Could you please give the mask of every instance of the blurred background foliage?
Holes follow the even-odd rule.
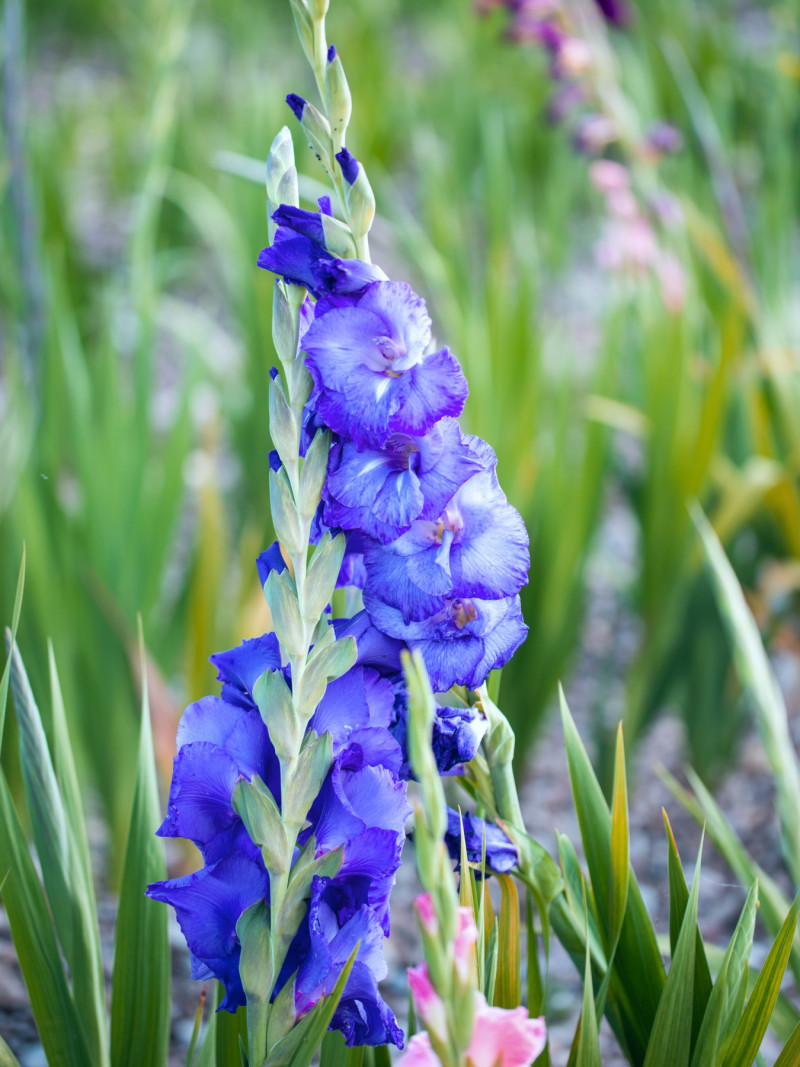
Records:
[[[612,275],[594,262],[605,213],[571,138],[545,117],[551,86],[544,56],[505,40],[501,12],[479,19],[467,0],[351,0],[332,9],[328,29],[344,60],[356,104],[349,145],[366,166],[379,201],[373,254],[391,276],[409,279],[428,300],[438,339],[458,353],[471,384],[465,424],[497,449],[501,482],[532,533],[531,581],[522,598],[531,635],[503,677],[502,702],[518,734],[521,762],[580,652],[590,556],[604,527],[622,513],[635,530],[635,569],[622,590],[635,633],[624,705],[595,709],[601,780],[609,781],[615,721],[623,715],[627,747],[665,709],[684,718],[691,762],[712,779],[732,757],[744,712],[728,642],[685,503],[697,497],[714,526],[768,636],[782,635],[800,583],[800,350],[797,146],[800,140],[800,24],[794,4],[647,0],[624,31],[607,30],[619,86],[645,125],[664,118],[683,132],[684,148],[659,168],[659,180],[682,205],[684,222],[670,236],[688,277],[683,310],[669,311],[652,283]],[[35,689],[48,678],[43,633],[54,640],[82,776],[95,784],[115,841],[122,841],[132,793],[138,725],[136,614],[140,611],[157,685],[151,688],[158,758],[167,770],[179,711],[214,685],[206,656],[268,626],[252,562],[268,543],[266,379],[270,364],[271,281],[254,263],[266,239],[263,190],[246,178],[289,116],[285,91],[314,96],[284,0],[61,0],[4,0],[0,208],[0,609],[10,618],[22,542],[27,542],[27,588],[19,638]],[[307,176],[321,177],[299,136],[298,159]]]

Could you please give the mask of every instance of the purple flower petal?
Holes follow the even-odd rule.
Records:
[[[236,923],[244,911],[253,904],[269,896],[269,878],[261,860],[237,850],[218,862],[185,877],[153,883],[147,889],[147,896],[173,905],[179,924],[194,958],[224,984],[227,993],[220,1007],[233,1012],[246,1001],[239,974],[240,944],[236,935]]]

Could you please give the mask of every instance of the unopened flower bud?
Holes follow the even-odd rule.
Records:
[[[453,945],[453,954],[457,976],[463,985],[469,984],[472,980],[477,961],[474,947],[478,939],[478,932],[474,919],[472,908],[462,906],[457,909],[457,930]]]
[[[333,166],[331,148],[331,130],[327,119],[311,104],[296,94],[288,94],[286,101],[299,121],[303,130],[307,137],[312,150],[323,165],[330,172]]]
[[[408,968],[407,973],[409,987],[414,1003],[415,1009],[429,1031],[442,1041],[447,1040],[447,1016],[444,1003],[432,985],[427,966],[423,963],[416,967]]]
[[[345,194],[346,206],[355,238],[364,237],[370,230],[375,215],[375,198],[364,169],[347,149],[343,148],[336,156],[346,183]]]
[[[278,205],[284,204],[296,207],[299,203],[298,184],[291,133],[284,125],[273,141],[267,159],[266,172],[267,206],[269,237],[272,242],[276,226],[271,216]]]
[[[430,893],[425,893],[418,895],[415,899],[415,906],[419,921],[424,931],[432,936],[436,935],[438,931],[438,924],[433,903],[432,897]]]
[[[333,45],[329,48],[325,74],[325,84],[327,108],[335,150],[342,148],[345,134],[352,112],[352,101],[342,62]]]

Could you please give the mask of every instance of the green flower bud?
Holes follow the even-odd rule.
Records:
[[[352,99],[341,60],[337,54],[335,48],[332,44],[328,51],[327,62],[325,72],[325,85],[327,109],[334,145],[334,152],[338,151],[343,147],[346,129],[349,123],[352,111]]]
[[[270,243],[273,239],[276,226],[270,216],[279,204],[286,204],[292,206],[299,206],[299,194],[292,139],[289,129],[284,125],[273,141],[267,158],[266,172],[268,228]]]

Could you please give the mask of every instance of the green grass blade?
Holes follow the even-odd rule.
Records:
[[[2,677],[0,681],[0,751],[2,748],[2,743],[11,670],[11,657],[10,650],[15,644],[21,610],[25,579],[26,555],[25,543],[23,543],[22,556],[18,576],[12,618],[12,623],[9,637],[7,632],[8,648],[7,657]]]
[[[718,1063],[727,1038],[732,1032],[740,1017],[747,990],[748,961],[752,947],[758,904],[758,886],[755,882],[749,892],[732,937],[717,973],[694,1050],[692,1067],[704,1067]]]
[[[21,1067],[17,1058],[16,1058],[11,1050],[1,1036],[0,1039],[0,1067]]]
[[[720,609],[732,642],[734,659],[739,677],[755,708],[765,750],[772,770],[775,783],[784,854],[794,885],[800,885],[800,820],[796,817],[800,807],[800,769],[789,730],[785,704],[755,621],[748,607],[736,576],[713,529],[698,506],[694,505],[691,510],[693,520],[702,540],[715,583]]]
[[[748,1067],[755,1059],[768,1026],[772,1012],[780,991],[795,934],[800,906],[800,893],[795,899],[777,937],[770,949],[743,1014],[725,1051],[724,1067]]]
[[[758,881],[760,917],[774,939],[791,904],[777,884],[761,867],[752,860],[735,832],[728,824],[724,814],[700,779],[689,767],[685,772],[697,799],[691,797],[675,778],[663,769],[660,773],[663,780],[676,798],[701,826],[705,826],[708,834],[741,883],[746,886]],[[800,950],[796,938],[789,962],[796,981],[800,983]]]
[[[702,840],[696,865],[692,887],[685,909],[677,943],[651,1034],[643,1067],[688,1067],[691,1053],[696,950],[698,933],[697,924],[697,915],[702,847]]]
[[[629,833],[627,788],[622,724],[620,723],[617,736],[611,820],[611,883],[608,918],[609,940],[609,956],[613,956],[616,950],[627,906],[630,868],[629,849]]]
[[[614,971],[609,986],[609,1006],[613,1003],[624,1028],[623,1043],[637,1060],[644,1056],[666,978],[664,967],[653,927],[635,878],[631,878],[614,963]],[[598,916],[606,917],[611,911],[612,833],[611,815],[562,693],[561,698],[562,721],[571,786],[589,873],[590,888],[596,903]],[[607,950],[609,945],[609,930],[605,928],[603,939]]]
[[[111,1056],[113,1067],[163,1067],[167,1060],[170,1025],[170,954],[167,930],[167,911],[164,906],[145,897],[146,884],[166,877],[163,848],[155,833],[161,817],[146,680],[146,660],[140,626],[140,647],[142,667],[142,706],[137,779],[122,878],[115,945],[111,1003]]]
[[[800,1061],[800,1023],[798,1023],[775,1063],[773,1067],[795,1067]],[[0,1065],[2,1065],[2,1060],[0,1060]]]
[[[15,645],[11,650],[11,682],[20,734],[20,758],[28,806],[53,924],[72,976],[73,996],[92,1061],[100,1067],[108,1063],[105,998],[100,939],[90,871],[86,872],[77,841],[83,821],[82,811],[72,816],[76,822],[71,823],[66,811],[48,746],[42,721],[19,650]],[[68,760],[69,742],[62,734],[59,740],[67,749],[62,755]]]
[[[498,930],[498,942],[502,949],[498,957],[494,1004],[499,1007],[511,1009],[519,1006],[521,1002],[521,958],[520,951],[521,941],[519,900],[514,882],[510,875],[498,875],[501,891],[501,903]]]
[[[674,958],[690,895],[685,879],[681,862],[674,836],[666,811],[662,810],[668,842],[668,874],[670,894],[670,939],[671,953]],[[712,989],[711,975],[700,931],[696,928],[696,937],[692,1026],[692,1049],[696,1042]]]
[[[587,947],[584,970],[584,988],[581,1014],[568,1061],[568,1067],[602,1067],[599,1043],[598,1023],[595,1005],[592,971],[591,953],[589,947],[588,928],[587,931]],[[588,925],[588,911],[585,918]]]
[[[5,876],[2,889],[2,898],[41,1042],[50,1067],[82,1067],[91,1062],[76,1009],[68,987],[48,905],[29,853],[28,846],[15,810],[5,776],[0,770],[0,854]]]

